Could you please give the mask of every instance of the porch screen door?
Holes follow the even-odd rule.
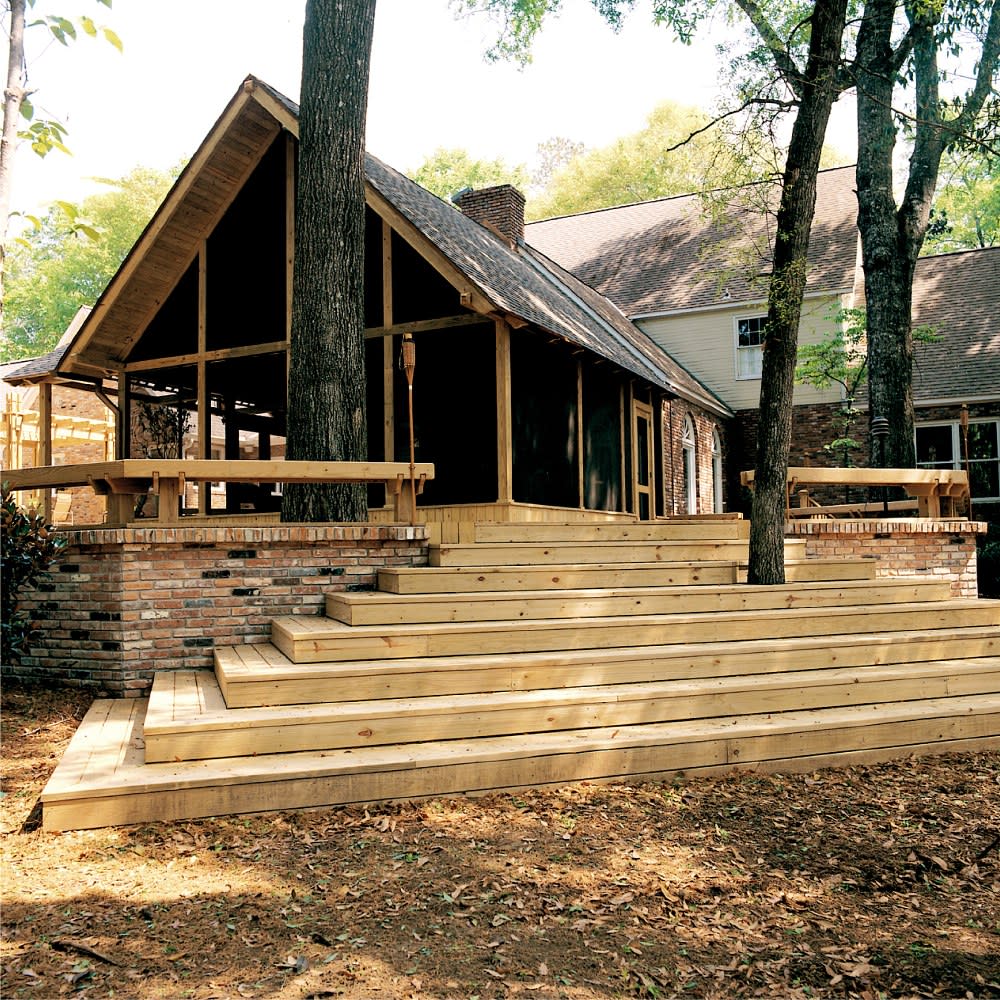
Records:
[[[653,492],[653,478],[655,466],[654,454],[653,411],[650,405],[633,399],[633,460],[632,464],[633,474],[634,509],[641,520],[649,520],[653,518],[655,509],[655,496]]]

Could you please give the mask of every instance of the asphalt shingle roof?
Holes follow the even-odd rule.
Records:
[[[1000,247],[919,258],[917,263],[913,288],[913,325],[930,325],[942,340],[938,343],[914,345],[913,393],[915,401],[991,396],[1000,399],[1000,318],[997,311],[997,302],[1000,291]]]
[[[617,304],[628,316],[632,317],[767,299],[766,281],[748,282],[749,272],[768,272],[775,225],[772,209],[780,192],[777,184],[763,183],[715,193],[710,214],[701,195],[686,195],[535,222],[527,225],[526,240]],[[822,171],[818,174],[817,204],[811,237],[807,291],[853,288],[857,258],[856,203],[853,166]]]

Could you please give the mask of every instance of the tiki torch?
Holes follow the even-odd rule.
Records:
[[[963,403],[960,409],[960,413],[959,422],[962,436],[963,448],[964,466],[969,483],[968,517],[971,521],[973,517],[971,491],[971,483],[968,436],[969,432],[969,414],[968,405]]]
[[[403,337],[402,348],[402,366],[407,380],[408,392],[409,438],[410,472],[411,510],[410,518],[411,524],[415,524],[416,514],[415,463],[415,446],[413,408],[413,382],[415,367],[415,344],[410,333],[405,333]]]

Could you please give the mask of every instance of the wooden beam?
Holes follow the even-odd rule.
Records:
[[[388,324],[378,327],[366,328],[365,333],[365,339],[388,338],[406,333],[421,333],[441,331],[465,326],[485,324],[490,322],[490,317],[478,314],[465,313],[448,317],[404,323]]]
[[[583,363],[582,358],[578,358],[576,368],[576,390],[577,418],[576,422],[578,490],[579,505],[580,509],[585,509],[585,485],[584,452],[583,405]]]
[[[204,360],[208,362],[283,352],[288,348],[284,340],[265,343],[188,354],[129,363],[124,369],[132,374],[199,363]]]
[[[211,459],[211,408],[208,388],[206,355],[207,351],[207,240],[202,240],[199,252],[198,317],[197,402],[197,456],[202,459]],[[208,514],[210,506],[210,489],[203,484],[198,485],[198,508],[200,514]]]
[[[626,432],[625,385],[624,381],[620,386],[619,397],[619,426],[620,448],[620,473],[621,479],[620,508],[623,513],[627,511],[627,492],[629,485],[626,479],[627,473],[626,450]]]
[[[130,457],[131,445],[131,417],[130,406],[129,377],[127,373],[123,372],[119,374],[118,385],[118,411],[116,415],[116,458],[123,459]]]
[[[512,387],[511,372],[510,327],[502,319],[495,322],[496,354],[496,393],[498,502],[509,502],[513,501],[512,488],[513,473],[512,462]]]
[[[386,335],[382,341],[383,369],[383,457],[387,462],[395,458],[394,403],[394,377],[393,340],[391,335]],[[388,223],[382,220],[382,296],[383,328],[390,331],[393,327],[393,289],[392,284],[393,270],[391,236],[392,230]]]
[[[290,344],[291,338],[295,247],[295,212],[296,192],[295,185],[297,156],[295,140],[289,133],[286,137],[285,158],[285,248],[286,258],[285,279],[286,301],[286,324],[285,335],[286,343]]]
[[[39,428],[39,439],[37,460],[40,466],[52,466],[52,383],[44,382],[38,386]],[[51,523],[52,517],[52,498],[51,489],[46,489],[43,494],[43,512],[46,523]]]

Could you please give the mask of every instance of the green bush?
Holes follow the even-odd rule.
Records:
[[[0,602],[3,606],[0,621],[0,663],[9,664],[17,662],[26,651],[35,631],[35,624],[27,613],[18,609],[19,600],[25,589],[35,586],[55,561],[66,543],[66,539],[55,534],[42,515],[26,511],[17,506],[10,491],[3,487],[0,512],[0,559],[3,568],[0,577]]]

